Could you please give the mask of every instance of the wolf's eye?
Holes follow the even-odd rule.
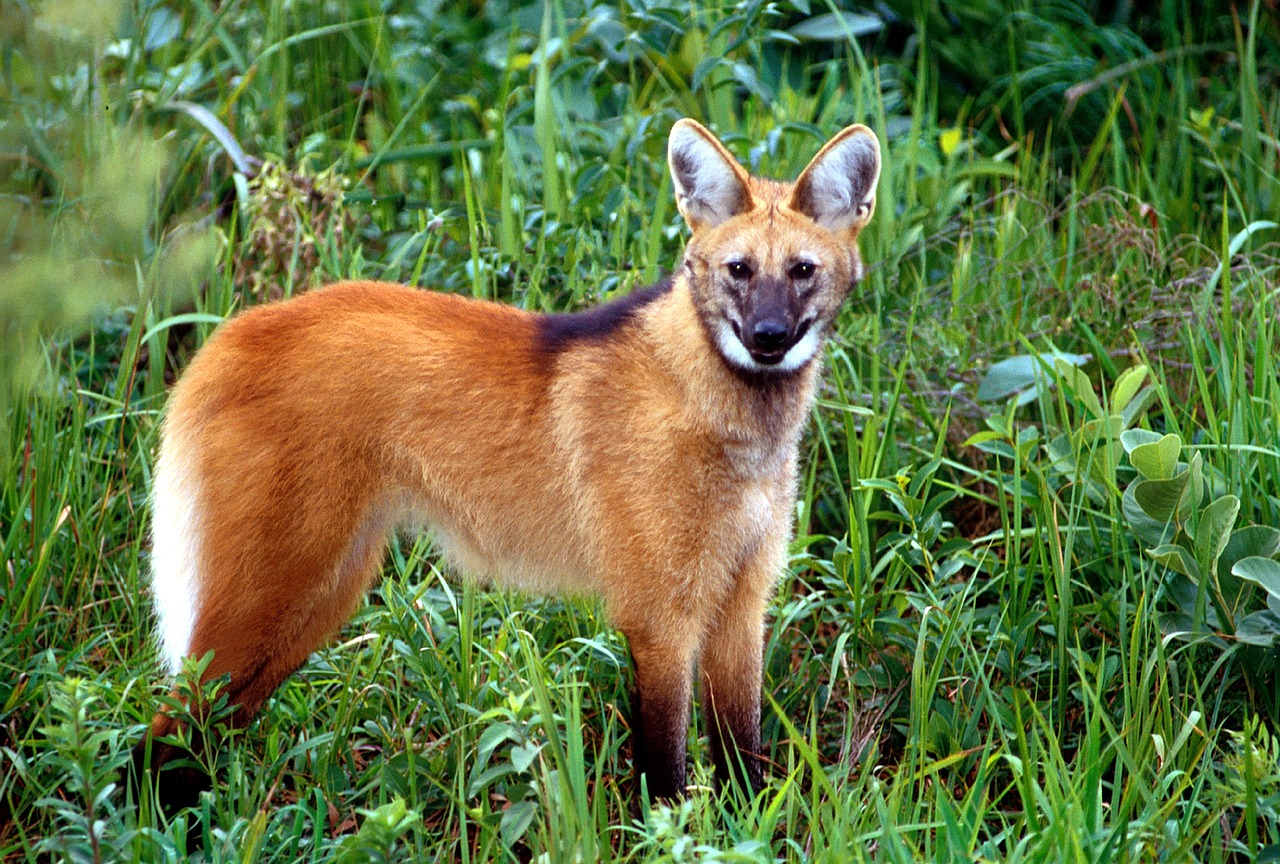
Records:
[[[751,266],[744,261],[739,260],[729,261],[726,266],[729,274],[732,278],[740,280],[747,280],[752,274]]]
[[[805,261],[799,261],[790,268],[789,274],[792,279],[797,280],[805,280],[812,277],[817,266],[811,262]]]

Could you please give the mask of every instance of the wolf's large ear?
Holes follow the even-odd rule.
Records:
[[[874,213],[876,189],[881,166],[879,142],[873,132],[864,125],[854,125],[844,129],[829,141],[812,160],[796,181],[790,203],[791,208],[805,214],[832,231],[861,230]]]
[[[673,126],[669,137],[668,160],[679,210],[691,229],[696,231],[703,227],[713,227],[751,208],[751,198],[748,188],[748,175],[723,145],[705,128],[691,119],[682,119]]]

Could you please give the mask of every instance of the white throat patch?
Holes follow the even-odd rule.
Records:
[[[776,372],[790,372],[798,370],[810,361],[816,354],[820,346],[820,339],[816,326],[811,326],[802,338],[790,348],[778,363],[768,365],[757,362],[743,344],[728,321],[721,318],[714,329],[714,338],[723,357],[732,365],[746,371],[765,373]]]

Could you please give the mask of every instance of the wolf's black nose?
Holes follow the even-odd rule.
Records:
[[[756,348],[763,351],[772,351],[780,348],[785,344],[789,334],[786,324],[782,320],[766,318],[756,322],[752,327],[751,335]]]

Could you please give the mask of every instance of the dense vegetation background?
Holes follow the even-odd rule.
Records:
[[[143,2],[0,2],[0,545],[0,858],[6,861],[183,860],[188,832],[202,839],[204,860],[1230,861],[1280,858],[1280,692],[1276,681],[1280,607],[1280,17],[1274,0],[1235,4],[887,0],[856,9],[804,0],[726,4],[271,0]],[[632,819],[627,804],[626,648],[593,605],[487,593],[443,580],[427,541],[404,541],[354,624],[283,687],[259,722],[220,753],[218,794],[171,822],[127,798],[121,779],[129,747],[161,697],[145,583],[149,464],[166,387],[218,322],[236,309],[344,276],[389,278],[546,309],[575,309],[650,281],[677,261],[683,235],[663,163],[666,130],[681,115],[708,122],[752,171],[788,178],[842,125],[866,121],[886,144],[878,210],[862,244],[871,269],[827,354],[827,383],[808,433],[792,563],[779,588],[767,650],[768,789],[753,802],[714,798],[702,749],[694,747],[697,788],[685,804]]]

